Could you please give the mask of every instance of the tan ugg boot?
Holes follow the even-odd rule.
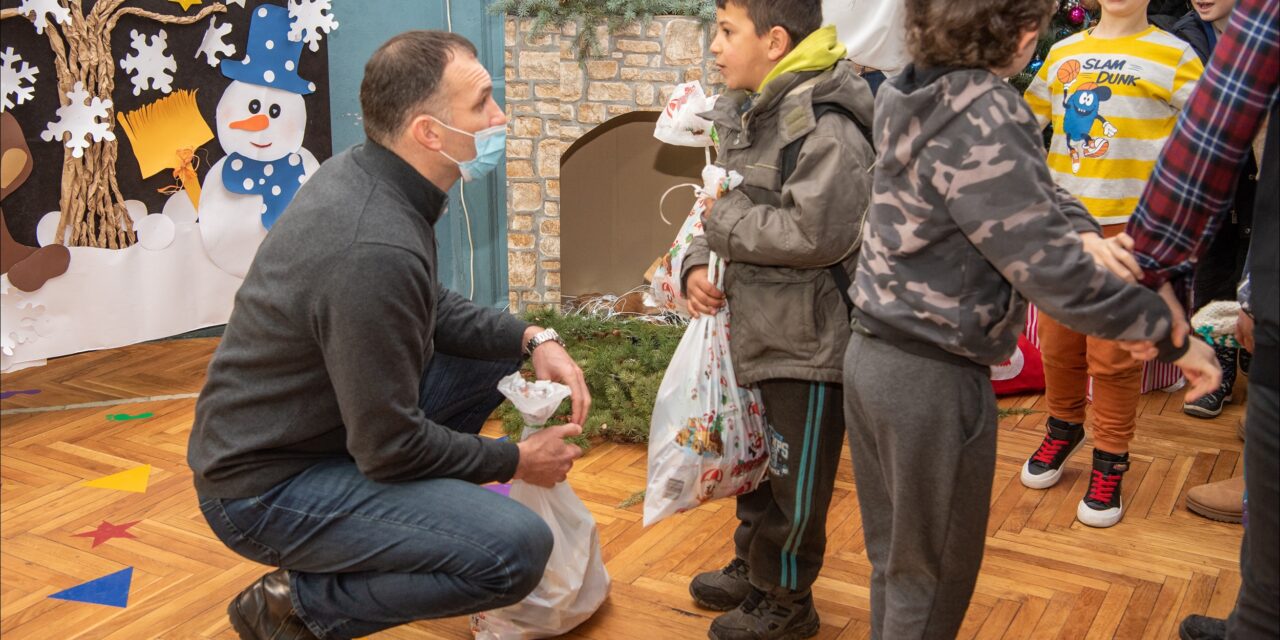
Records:
[[[1198,486],[1189,490],[1187,494],[1187,508],[1193,512],[1210,519],[1224,522],[1235,523],[1242,523],[1245,486],[1244,476],[1238,476],[1225,480]]]

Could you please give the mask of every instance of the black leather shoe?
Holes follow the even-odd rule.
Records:
[[[1181,640],[1224,640],[1226,636],[1226,620],[1199,615],[1191,615],[1183,619],[1179,627],[1179,636]]]
[[[227,608],[232,626],[242,640],[319,640],[295,613],[290,596],[290,586],[287,570],[279,569],[263,576],[233,599]]]

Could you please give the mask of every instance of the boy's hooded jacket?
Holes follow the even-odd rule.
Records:
[[[824,28],[809,36],[775,66],[757,95],[743,90],[725,93],[705,117],[714,123],[719,142],[717,163],[744,176],[744,185],[722,197],[704,218],[705,236],[695,239],[686,258],[683,277],[694,267],[708,264],[708,249],[729,262],[724,285],[732,313],[732,360],[740,384],[783,378],[839,383],[842,379],[842,361],[849,334],[848,309],[828,267],[839,263],[850,274],[855,266],[862,222],[869,203],[873,151],[856,124],[843,114],[827,113],[819,121],[815,116],[815,104],[831,103],[854,115],[867,127],[872,121],[873,96],[865,82],[856,74],[835,37],[834,28]],[[783,185],[780,166],[783,148],[804,137],[794,172]]]

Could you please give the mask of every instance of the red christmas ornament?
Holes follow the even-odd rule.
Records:
[[[1087,16],[1086,12],[1082,7],[1077,5],[1070,10],[1068,17],[1071,24],[1078,26],[1084,22]]]

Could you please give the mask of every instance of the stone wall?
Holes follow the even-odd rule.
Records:
[[[507,114],[510,120],[507,152],[510,308],[517,310],[560,304],[560,154],[586,132],[613,117],[638,110],[661,111],[674,85],[699,79],[707,87],[721,83],[707,49],[711,31],[695,19],[674,16],[656,18],[647,25],[635,24],[612,36],[603,28],[599,29],[600,54],[579,61],[575,44],[578,27],[569,24],[559,31],[532,33],[533,20],[508,18],[505,25]]]

